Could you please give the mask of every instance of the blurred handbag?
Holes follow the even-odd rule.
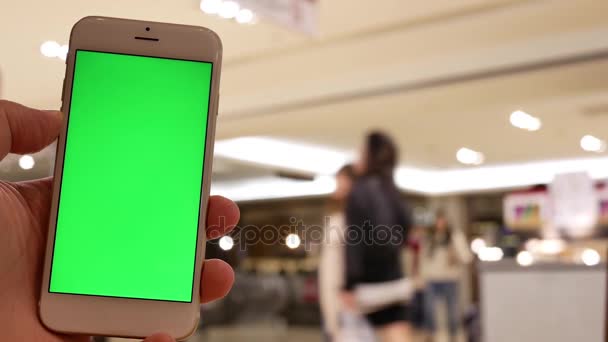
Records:
[[[365,283],[356,286],[354,291],[358,306],[359,311],[363,313],[368,313],[378,311],[388,306],[396,304],[404,304],[411,299],[415,290],[415,284],[408,278],[405,277],[397,280],[375,283]]]
[[[332,341],[333,342],[375,342],[376,340],[374,330],[365,317],[358,313],[348,311],[344,311],[340,313],[341,326],[338,333]]]

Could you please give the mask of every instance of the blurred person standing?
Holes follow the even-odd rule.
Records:
[[[425,283],[421,273],[422,255],[422,247],[424,243],[426,229],[420,225],[414,225],[411,230],[408,238],[405,258],[406,270],[409,278],[413,281],[414,287],[414,292],[409,304],[410,316],[410,322],[412,326],[416,331],[420,331],[424,330],[424,301]]]
[[[346,206],[346,277],[343,296],[343,300],[346,310],[364,311],[357,307],[356,287],[360,285],[372,284],[380,286],[403,279],[404,275],[402,270],[401,255],[402,248],[406,241],[411,223],[411,217],[394,182],[393,173],[397,163],[397,148],[390,137],[378,131],[368,134],[357,166],[359,175],[348,198]],[[406,306],[401,302],[395,302],[374,311],[366,312],[365,316],[383,342],[402,341],[410,341],[411,335]]]
[[[339,335],[341,306],[340,299],[340,294],[344,281],[344,234],[346,227],[344,213],[345,203],[347,198],[350,193],[355,177],[354,167],[350,164],[342,167],[337,173],[335,178],[336,188],[330,199],[328,211],[328,215],[325,219],[326,224],[325,229],[325,234],[320,255],[319,274],[320,305],[323,322],[324,331],[329,341],[335,341],[337,336]]]
[[[455,341],[460,325],[459,281],[461,277],[464,266],[472,260],[472,256],[468,248],[466,238],[461,230],[451,228],[444,213],[440,210],[436,216],[435,223],[430,229],[423,253],[424,260],[422,266],[422,272],[426,285],[424,298],[425,314],[425,324],[430,333],[437,333],[435,305],[440,299],[445,302],[447,309],[448,330],[451,341]]]

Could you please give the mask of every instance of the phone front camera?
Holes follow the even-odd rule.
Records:
[[[145,29],[146,31],[150,31],[150,27],[146,27]]]

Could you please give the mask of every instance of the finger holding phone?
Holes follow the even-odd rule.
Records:
[[[0,248],[1,296],[0,320],[6,339],[46,341],[86,339],[86,334],[138,337],[150,336],[148,342],[185,338],[194,331],[198,318],[198,303],[222,297],[232,285],[233,273],[229,266],[218,260],[203,260],[206,235],[215,237],[229,230],[238,221],[238,207],[223,197],[208,198],[221,60],[221,44],[215,34],[204,28],[95,17],[80,20],[72,31],[63,96],[63,113],[35,110],[7,101],[0,101],[0,159],[8,153],[30,153],[40,150],[59,136],[54,178],[21,183],[0,182],[0,239],[7,248]],[[161,330],[168,334],[152,335]]]

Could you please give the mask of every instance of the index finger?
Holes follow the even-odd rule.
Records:
[[[211,196],[209,200],[207,219],[206,233],[208,239],[216,239],[226,234],[232,230],[238,222],[240,215],[239,207],[231,200],[221,196]]]

